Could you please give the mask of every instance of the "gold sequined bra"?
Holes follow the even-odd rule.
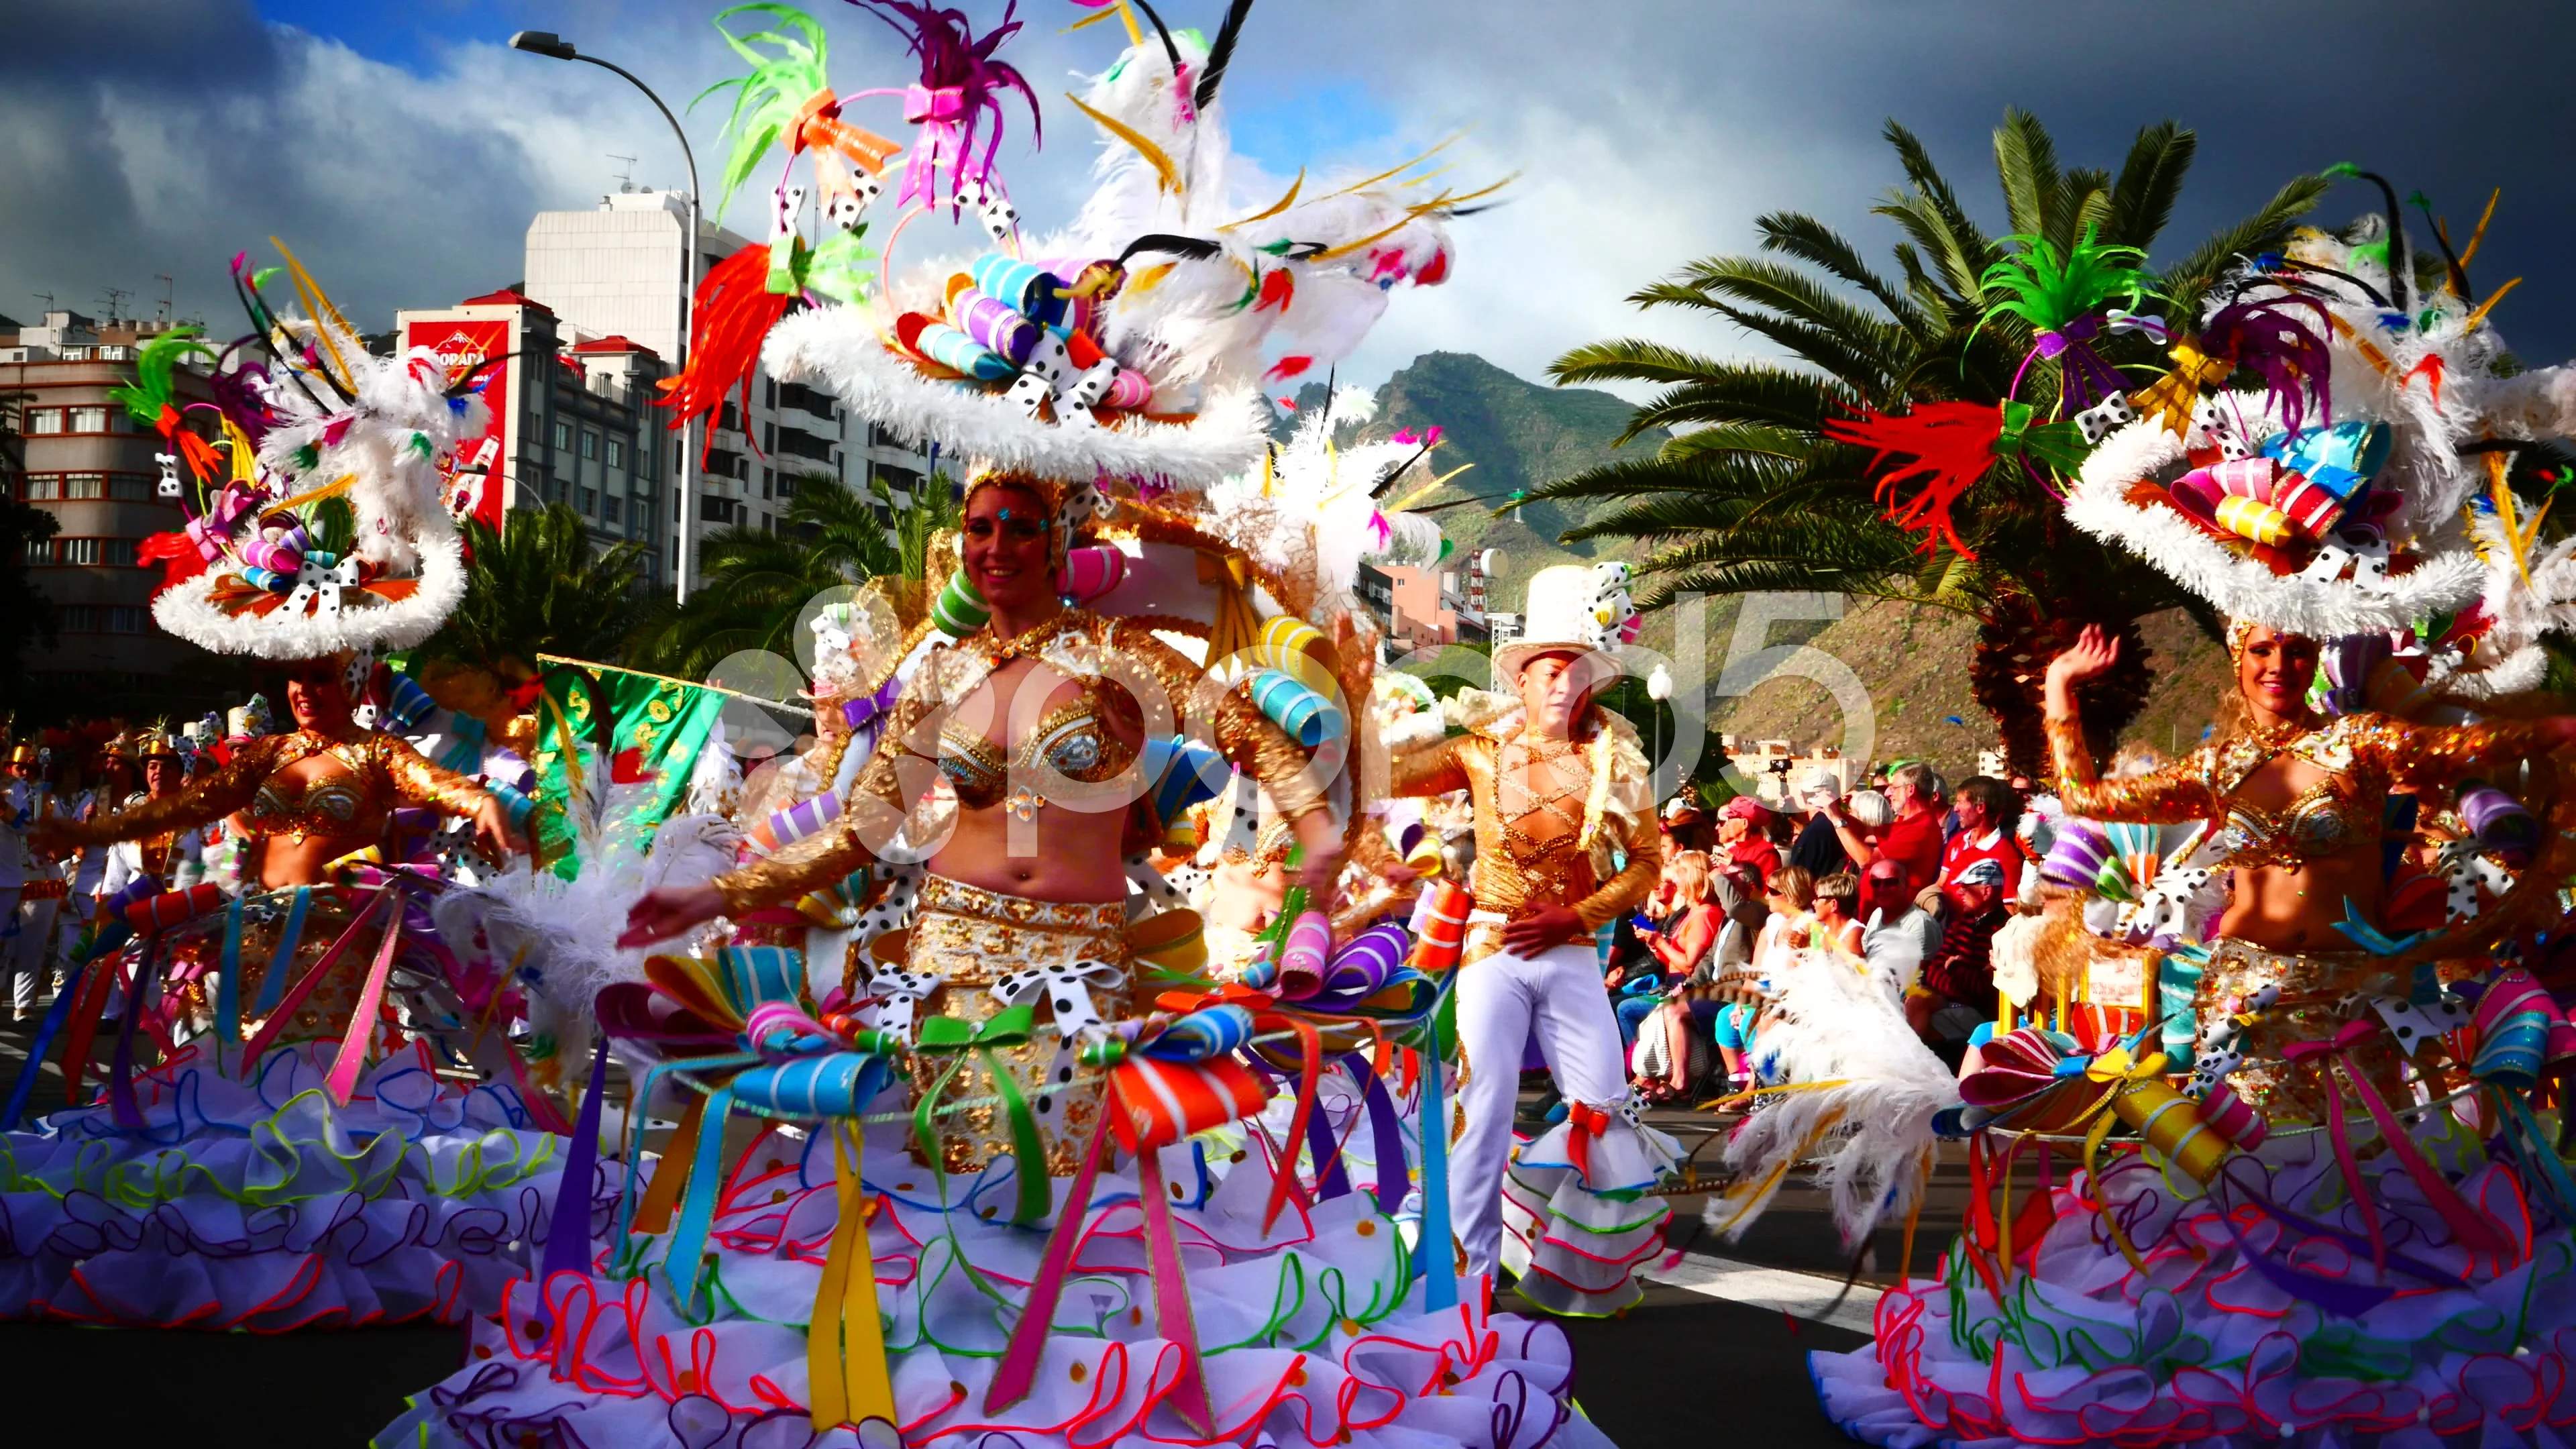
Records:
[[[1139,752],[1111,727],[1116,713],[1101,696],[1105,692],[1097,682],[1083,681],[1083,697],[1054,709],[1026,738],[1014,757],[968,722],[954,716],[940,726],[937,765],[955,789],[960,803],[971,809],[986,809],[1003,803],[1014,772],[1026,782],[1057,776],[1087,784],[1113,779],[1131,765]]]
[[[275,775],[260,785],[243,815],[253,832],[264,837],[339,837],[374,833],[381,821],[359,824],[370,801],[357,774],[332,774],[296,781]]]

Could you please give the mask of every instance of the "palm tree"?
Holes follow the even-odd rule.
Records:
[[[1823,426],[1865,408],[1895,412],[1925,401],[2001,402],[2030,357],[2038,333],[2023,316],[1993,312],[1988,271],[2046,246],[2062,257],[2083,242],[2147,253],[2167,223],[2197,146],[2194,134],[2167,121],[2140,130],[2118,172],[2062,168],[2053,141],[2035,116],[2010,110],[1993,141],[2010,236],[1993,239],[1972,220],[1918,138],[1893,120],[1884,128],[1907,182],[1872,209],[1898,225],[1894,282],[1872,269],[1853,244],[1810,215],[1776,212],[1758,220],[1762,256],[1710,256],[1630,297],[1640,308],[1677,307],[1724,317],[1787,352],[1789,363],[1720,360],[1641,338],[1604,341],[1569,351],[1550,370],[1557,383],[1648,382],[1661,390],[1634,413],[1621,443],[1661,428],[1675,431],[1654,453],[1586,471],[1534,490],[1533,497],[1624,501],[1567,537],[1645,540],[1643,605],[1657,608],[1680,594],[1791,590],[1860,594],[1960,610],[1981,620],[1975,682],[1978,701],[1996,714],[2016,769],[2036,769],[2041,758],[2035,691],[2044,661],[2087,622],[2123,632],[2123,666],[2083,700],[2087,733],[2104,749],[2144,702],[2149,675],[2136,618],[2180,606],[2216,631],[2205,607],[2147,565],[2066,525],[2052,495],[2015,461],[1992,467],[1949,511],[1955,540],[1910,533],[1883,510],[1873,452],[1825,438]],[[2241,257],[2276,248],[2329,184],[2305,175],[2147,279],[2177,322],[2197,318],[2201,297]],[[2096,348],[2114,366],[2156,371],[2156,350],[2138,336],[2112,335]],[[2057,386],[2056,362],[2031,359],[2017,397],[2046,400]]]
[[[800,612],[819,592],[885,575],[920,580],[934,533],[954,526],[957,510],[947,478],[936,475],[900,509],[881,478],[856,489],[827,474],[799,478],[776,533],[735,526],[708,536],[701,547],[705,584],[684,606],[661,608],[638,638],[637,663],[677,677],[700,678],[731,654],[755,650],[795,658],[793,631]]]
[[[464,524],[471,560],[465,597],[437,634],[421,647],[424,657],[490,670],[512,685],[534,675],[539,653],[593,660],[616,658],[649,610],[639,586],[648,544],[623,542],[595,551],[581,514],[561,503],[511,515],[499,532],[477,519]]]

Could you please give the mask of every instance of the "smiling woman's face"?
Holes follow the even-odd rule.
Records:
[[[1007,484],[980,488],[969,501],[961,524],[962,560],[969,577],[988,605],[1006,613],[1025,614],[1055,597],[1057,590],[1045,505],[1032,491]]]
[[[2246,701],[2276,716],[2294,716],[2302,711],[2319,663],[2319,648],[2314,640],[2257,626],[2248,633],[2237,662],[2237,682]]]

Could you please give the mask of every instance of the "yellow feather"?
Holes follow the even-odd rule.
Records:
[[[1174,162],[1158,145],[1131,127],[1087,105],[1079,98],[1068,92],[1065,96],[1076,108],[1103,128],[1132,147],[1156,170],[1160,189],[1177,194],[1185,189]]]
[[[303,505],[346,494],[354,484],[354,475],[344,475],[333,482],[284,500],[267,508],[264,512],[277,512],[297,508]]]
[[[1174,269],[1175,263],[1165,262],[1147,268],[1131,279],[1125,290],[1132,295],[1142,294],[1157,285]]]
[[[1453,135],[1404,163],[1391,169],[1352,183],[1322,199],[1328,199],[1360,190],[1413,169],[1458,140],[1463,133]]]
[[[2484,235],[2500,199],[2500,188],[2493,191],[2484,211],[2467,244],[2459,256],[2459,264],[2464,272],[2477,253],[2482,244]]]
[[[2462,330],[2464,334],[2475,329],[2504,296],[2520,284],[2523,278],[2517,277],[2508,281],[2464,319]]]
[[[1456,477],[1474,467],[1474,463],[1468,463],[1439,476],[1420,488],[1413,491],[1394,504],[1382,506],[1381,513],[1396,514],[1404,511]]]
[[[1364,249],[1399,232],[1416,220],[1416,216],[1409,212],[1401,219],[1380,231],[1339,246],[1314,253],[1303,259],[1309,262],[1321,262],[1336,259]]]
[[[1298,195],[1305,177],[1305,169],[1301,168],[1287,193],[1275,203],[1265,209],[1221,226],[1218,230],[1228,230],[1279,215],[1291,206]]]
[[[271,240],[285,260],[298,298],[315,322],[318,339],[325,355],[330,361],[335,380],[345,389],[355,393],[357,380],[346,359],[342,357],[332,336],[333,330],[353,336],[357,333],[283,242],[272,236]]]
[[[227,416],[222,421],[222,428],[230,462],[230,481],[247,485],[257,483],[257,471],[256,449],[245,433]]]

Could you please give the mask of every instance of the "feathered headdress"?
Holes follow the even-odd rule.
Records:
[[[712,410],[746,382],[765,335],[768,370],[785,379],[814,379],[894,434],[999,471],[1150,489],[1200,489],[1257,465],[1269,440],[1260,382],[1328,364],[1354,347],[1397,282],[1436,283],[1448,268],[1444,220],[1468,197],[1408,194],[1407,167],[1301,204],[1302,180],[1273,206],[1239,209],[1224,183],[1230,151],[1213,109],[1250,5],[1235,3],[1213,45],[1154,23],[1075,104],[1106,135],[1097,191],[1067,234],[1024,243],[995,159],[1011,96],[1036,107],[1025,78],[995,55],[1015,18],[977,37],[957,12],[902,0],[864,0],[905,34],[922,66],[916,84],[836,96],[823,81],[820,28],[782,5],[749,6],[778,25],[727,41],[761,68],[738,86],[730,186],[775,145],[788,151],[773,197],[771,238],[717,268],[701,291],[689,370],[666,385],[679,420]],[[885,248],[932,211],[979,214],[993,249],[897,274],[884,256],[870,272],[846,265],[853,241],[804,242],[804,187],[793,179],[803,116],[841,113],[862,96],[899,96],[916,132]],[[841,191],[827,172],[844,152],[811,148],[828,229],[854,238],[875,188]]]
[[[161,626],[207,649],[279,660],[318,657],[347,651],[409,647],[433,633],[464,593],[465,567],[455,526],[441,503],[439,460],[486,425],[476,376],[450,387],[443,365],[427,348],[376,358],[283,244],[279,246],[304,315],[284,317],[269,306],[243,257],[234,258],[235,283],[258,333],[220,354],[191,337],[156,338],[139,361],[137,383],[117,394],[131,412],[172,441],[161,489],[190,515],[183,530],[144,541],[143,558],[163,562],[169,582],[154,602]],[[215,402],[179,407],[172,370],[186,360],[213,365]],[[254,346],[270,354],[264,368],[246,361]]]
[[[2490,673],[2510,657],[2530,666],[2537,631],[2560,624],[2576,591],[2559,550],[2541,550],[2529,506],[2507,487],[2505,461],[2522,444],[2576,430],[2576,374],[2561,366],[2498,376],[2503,347],[2469,289],[2464,256],[2456,257],[2445,286],[2418,294],[2404,274],[2405,243],[2393,204],[2386,222],[2368,217],[2345,237],[2303,230],[2283,253],[2256,258],[2217,292],[2197,338],[2176,345],[2174,372],[2136,394],[2138,418],[2108,434],[2084,465],[2065,508],[2070,521],[2145,558],[2228,616],[2321,639],[2392,630],[2420,630],[2450,654],[2443,679],[2471,698],[2498,691],[2509,675]],[[2510,632],[2479,649],[2476,637],[2508,618]],[[2227,391],[2232,379],[2250,375],[2258,390]]]

